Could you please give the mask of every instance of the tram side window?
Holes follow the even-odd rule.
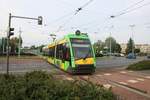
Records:
[[[69,61],[70,61],[70,48],[66,46],[68,45],[66,44],[64,44],[63,47],[63,59]]]
[[[63,59],[63,46],[64,45],[61,44],[57,45],[56,54],[56,58],[59,59]]]
[[[57,60],[58,59],[70,61],[70,48],[65,45],[67,44],[59,44],[58,46],[57,44],[56,55]]]
[[[49,55],[50,57],[54,57],[55,50],[54,52],[55,48],[56,47],[53,47],[49,49]]]
[[[52,49],[52,57],[56,56],[55,55],[55,45]]]

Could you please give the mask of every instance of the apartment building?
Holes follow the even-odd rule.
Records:
[[[135,44],[135,48],[141,49],[139,50],[143,53],[150,53],[150,44]],[[127,49],[127,44],[124,43],[120,44],[120,45],[122,49],[122,51],[120,52],[125,53],[126,47]]]

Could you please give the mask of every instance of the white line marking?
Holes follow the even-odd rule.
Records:
[[[99,74],[95,76],[101,77],[103,75]]]
[[[104,88],[109,89],[112,87],[110,84],[104,84],[104,86],[103,84]]]
[[[137,83],[139,81],[133,80],[128,80],[128,82],[133,83]]]
[[[82,76],[83,78],[88,79],[90,77],[86,76]]]
[[[73,78],[67,77],[65,78],[70,81],[75,80]]]
[[[127,73],[128,72],[122,71],[119,72],[123,74]]]
[[[107,73],[103,74],[107,76],[109,76],[113,74]]]
[[[144,77],[150,79],[150,76],[149,76]]]
[[[125,85],[129,85],[127,83],[123,82],[119,82],[119,83]]]
[[[139,81],[144,81],[144,79],[140,78],[135,78]]]

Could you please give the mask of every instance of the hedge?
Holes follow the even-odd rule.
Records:
[[[33,71],[35,72],[27,73],[24,75],[8,75],[0,74],[0,100],[115,100],[116,98],[116,96],[109,90],[104,89],[102,86],[95,85],[91,83],[78,81],[73,81],[59,80],[55,78],[51,75],[41,71]]]
[[[128,70],[149,70],[150,68],[150,60],[144,60],[142,61],[141,61],[137,63],[132,64],[127,67]]]

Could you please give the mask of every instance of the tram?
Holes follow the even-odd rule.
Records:
[[[46,58],[48,62],[65,71],[74,74],[81,74],[79,73],[86,74],[91,74],[95,72],[96,64],[96,62],[94,50],[91,43],[89,38],[87,34],[80,33],[79,31],[74,34],[69,34],[63,37],[62,39],[54,41],[53,43],[48,45],[44,47],[43,48],[43,54]]]

